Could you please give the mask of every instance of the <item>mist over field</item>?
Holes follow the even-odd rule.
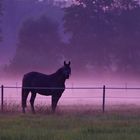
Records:
[[[62,95],[62,96],[58,103],[58,106],[69,105],[73,106],[76,105],[87,105],[85,106],[91,105],[96,108],[97,105],[99,109],[102,109],[103,95],[103,85],[104,85],[108,88],[125,88],[123,89],[114,89],[116,90],[111,89],[106,89],[106,98],[105,100],[106,108],[109,109],[111,105],[112,110],[114,107],[115,109],[115,105],[119,105],[119,106],[123,105],[125,107],[128,105],[134,106],[140,104],[140,90],[135,90],[124,89],[127,88],[135,88],[140,87],[140,83],[139,79],[132,79],[134,78],[128,79],[123,79],[122,81],[122,77],[117,77],[113,79],[112,77],[96,78],[92,77],[87,79],[85,78],[74,78],[72,75],[69,80],[66,81],[66,89]],[[9,80],[11,79],[4,79],[0,78],[1,82],[0,81],[1,86],[3,84],[5,88],[4,87],[4,102],[7,104],[16,104],[20,105],[21,103],[21,87],[20,89],[22,82],[22,77]],[[37,94],[37,96],[35,100],[35,107],[38,105],[43,105],[47,107],[47,108],[51,106],[51,96],[44,96]],[[29,103],[30,98],[30,94],[27,101],[28,107],[30,106]],[[94,87],[97,88],[97,87],[102,89],[89,89]],[[7,87],[16,87],[14,88],[6,88]],[[75,89],[75,88],[79,88],[80,89]]]

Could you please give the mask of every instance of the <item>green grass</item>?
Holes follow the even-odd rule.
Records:
[[[69,108],[59,109],[55,114],[51,114],[49,110],[45,112],[38,111],[37,114],[33,115],[29,112],[24,115],[20,112],[16,112],[12,113],[11,111],[9,112],[0,113],[0,140],[32,140],[30,139],[37,140],[140,140],[140,115],[139,108],[131,110],[127,109],[128,110],[118,110],[120,109],[108,111],[103,114],[100,110],[94,109],[83,109],[83,107],[76,109],[76,105],[73,109]]]

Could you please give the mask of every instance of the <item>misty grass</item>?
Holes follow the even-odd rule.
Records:
[[[78,111],[75,110],[77,109],[71,110],[64,110],[58,109],[58,111],[54,114],[50,113],[48,108],[47,112],[43,112],[38,111],[36,115],[32,115],[32,114],[28,112],[28,113],[24,115],[19,112],[17,113],[6,112],[2,114],[1,112],[0,117],[0,140],[32,140],[30,139],[37,140],[95,140],[132,140],[139,140],[140,138],[140,114],[137,109],[136,111],[132,110],[132,112],[126,111],[127,112],[119,111],[107,111],[104,115],[101,111],[95,110],[87,110],[83,111],[78,109]]]

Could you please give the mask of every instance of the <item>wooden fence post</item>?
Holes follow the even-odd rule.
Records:
[[[102,110],[104,114],[105,111],[105,84],[103,87],[103,99]]]
[[[2,84],[1,89],[1,110],[3,113],[3,98],[4,90],[4,86]]]

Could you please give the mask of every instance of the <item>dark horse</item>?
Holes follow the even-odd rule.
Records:
[[[66,79],[68,79],[71,73],[70,62],[67,64],[64,60],[64,66],[56,71],[56,72],[50,75],[46,75],[41,73],[35,72],[30,72],[24,75],[22,83],[22,110],[24,114],[25,112],[26,102],[29,92],[31,92],[31,96],[30,101],[32,112],[35,113],[34,106],[34,101],[37,93],[47,96],[51,95],[52,97],[52,111],[54,112],[56,108],[58,101],[65,89],[65,83]]]

